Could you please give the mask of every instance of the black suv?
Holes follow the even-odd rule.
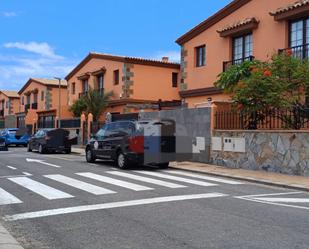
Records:
[[[140,165],[144,165],[144,140],[143,127],[149,123],[146,121],[116,121],[104,125],[89,142],[86,147],[86,158],[87,162],[92,163],[97,159],[106,159],[115,161],[118,167],[122,169],[128,168],[131,164]],[[157,165],[162,168],[168,167],[169,162],[161,162],[156,164]]]

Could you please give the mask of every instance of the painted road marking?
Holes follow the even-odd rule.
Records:
[[[179,171],[165,171],[168,173],[180,175],[185,176],[196,178],[212,181],[228,184],[235,185],[239,185],[244,183],[242,183],[237,181],[229,180],[224,179],[215,177],[201,175],[187,172]]]
[[[8,168],[13,170],[17,170],[18,169],[12,166],[7,165]]]
[[[33,212],[29,212],[12,215],[8,215],[3,218],[7,221],[12,221],[44,217],[82,212],[89,211],[109,209],[124,207],[136,206],[162,203],[180,201],[199,199],[215,198],[220,197],[225,197],[229,195],[218,193],[205,193],[207,194],[186,195],[159,197],[144,199],[125,201],[108,203],[100,204],[88,205],[72,207],[55,209],[45,210]]]
[[[42,160],[34,159],[32,159],[26,158],[27,163],[28,162],[32,162],[39,163],[45,165],[54,167],[58,168],[62,167],[54,164],[48,163]]]
[[[123,177],[129,178],[135,180],[151,183],[153,184],[162,186],[170,188],[182,188],[186,187],[186,186],[173,183],[165,181],[155,179],[147,177],[140,176],[123,172],[117,171],[108,171],[107,173]]]
[[[153,189],[148,187],[132,183],[104,176],[96,174],[95,174],[88,172],[84,172],[86,173],[75,173],[78,175],[93,179],[99,181],[114,185],[115,185],[126,188],[136,191],[153,190]]]
[[[14,204],[21,203],[23,202],[17,198],[3,189],[1,187],[0,190],[0,205]]]
[[[273,198],[257,197],[259,198],[254,198],[252,199],[263,201],[270,202],[291,203],[309,203],[309,198]]]
[[[33,175],[27,172],[21,172],[26,176],[31,176]]]
[[[194,185],[205,186],[217,186],[217,184],[215,184],[207,182],[195,180],[190,179],[181,177],[173,176],[160,173],[147,171],[136,171],[134,172],[140,173],[157,177],[168,179],[172,180],[179,181],[192,184]]]
[[[9,178],[9,180],[19,185],[36,193],[42,196],[47,199],[51,200],[56,199],[70,198],[74,196],[43,184],[26,177],[17,177],[15,178]]]
[[[45,175],[43,176],[56,181],[70,186],[90,193],[96,195],[110,194],[117,193],[108,189],[104,188],[91,184],[75,179],[61,175],[57,174],[53,175]]]
[[[237,196],[243,198],[258,197],[271,196],[275,196],[288,195],[299,194],[304,193],[299,191],[297,192],[285,192],[279,193],[263,194],[253,195]]]

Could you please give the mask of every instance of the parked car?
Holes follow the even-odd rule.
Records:
[[[40,129],[31,137],[28,146],[28,152],[31,152],[32,150],[36,150],[40,153],[53,152],[60,152],[71,153],[71,141],[69,138],[69,131],[62,129]]]
[[[23,128],[6,128],[1,131],[0,136],[2,138],[5,140],[5,144],[6,146],[11,145],[17,145],[15,146],[21,145],[25,147],[27,147],[30,137],[27,132],[27,129]]]
[[[118,167],[122,169],[128,168],[131,164],[140,165],[144,165],[144,138],[143,127],[149,123],[144,121],[116,121],[104,125],[88,143],[85,150],[86,154],[86,158],[87,162],[92,163],[97,159],[107,159],[115,161]],[[153,162],[157,165],[162,168],[167,168],[170,162]]]
[[[1,137],[0,138],[0,151],[7,151],[8,149],[7,145],[5,143],[5,139]],[[1,134],[1,130],[0,132]]]

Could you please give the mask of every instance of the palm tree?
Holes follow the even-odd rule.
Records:
[[[93,117],[93,121],[98,121],[98,120],[101,115],[106,109],[108,105],[108,102],[113,95],[113,93],[112,91],[108,92],[104,93],[106,92],[101,93],[98,91],[91,88],[90,88],[86,94],[83,98],[85,102],[86,106],[86,112],[88,113],[92,113]]]

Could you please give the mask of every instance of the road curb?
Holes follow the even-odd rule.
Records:
[[[0,224],[0,249],[23,249],[23,248],[9,232]]]
[[[182,168],[177,167],[173,166],[168,167],[172,169],[182,170],[195,173],[200,173],[213,176],[230,178],[230,179],[247,181],[249,182],[273,186],[298,190],[302,191],[309,192],[309,188],[303,187],[305,186],[290,184],[284,184],[280,182],[274,182],[265,180],[255,179],[257,178],[246,177],[234,176],[222,173],[218,173],[208,172],[198,170]]]

